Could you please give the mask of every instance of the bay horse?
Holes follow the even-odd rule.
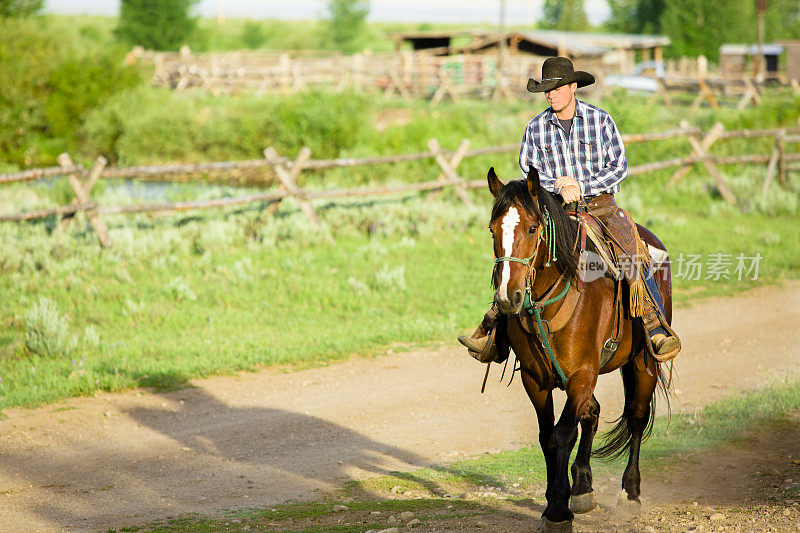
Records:
[[[546,507],[541,518],[544,531],[572,531],[573,512],[587,512],[595,506],[590,463],[590,455],[609,458],[628,452],[629,458],[621,483],[629,501],[621,500],[622,505],[639,506],[640,486],[639,453],[641,443],[651,432],[655,414],[655,391],[659,384],[666,396],[667,388],[661,366],[645,349],[644,327],[640,318],[631,318],[629,310],[616,315],[614,302],[627,302],[616,289],[615,280],[605,276],[581,280],[582,288],[578,291],[579,264],[578,249],[579,223],[568,215],[559,197],[540,186],[537,172],[533,169],[525,179],[502,184],[492,168],[488,174],[488,186],[495,198],[491,215],[490,229],[494,240],[495,267],[493,274],[495,301],[504,315],[508,341],[516,356],[523,385],[536,411],[539,428],[539,440],[545,459],[547,476]],[[617,369],[621,371],[625,400],[623,412],[601,447],[592,453],[592,444],[598,425],[600,406],[593,393],[599,376]],[[558,330],[545,333],[525,324],[523,304],[529,309],[538,307],[542,322],[553,321],[559,309],[555,294],[571,298],[574,311]],[[667,259],[662,264],[656,281],[664,307],[667,321],[672,322],[670,265]],[[552,392],[557,386],[566,392],[566,402],[559,420],[555,423]],[[648,246],[666,252],[665,247],[652,232],[637,224],[639,234]],[[575,459],[571,467],[572,483],[570,487],[568,474],[569,458],[578,436],[578,424],[582,431]],[[619,342],[612,356],[602,350],[612,336]]]

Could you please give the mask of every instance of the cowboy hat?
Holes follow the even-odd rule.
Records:
[[[584,71],[575,71],[572,63],[568,58],[562,57],[555,57],[546,59],[542,67],[542,81],[538,82],[532,78],[528,80],[527,89],[530,92],[547,92],[562,86],[576,82],[579,88],[593,84],[595,80],[594,76]]]

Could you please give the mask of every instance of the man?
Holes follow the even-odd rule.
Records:
[[[619,131],[608,113],[574,98],[576,90],[594,83],[594,77],[587,72],[575,71],[569,58],[558,57],[546,59],[542,68],[542,81],[529,80],[527,88],[530,92],[543,92],[550,107],[528,122],[522,141],[519,163],[524,175],[532,167],[537,170],[541,185],[548,191],[560,195],[566,204],[584,200],[592,211],[603,223],[613,242],[615,255],[622,266],[635,264],[639,248],[639,239],[635,224],[628,213],[618,208],[612,198],[627,175],[627,159]],[[680,348],[680,340],[662,327],[664,311],[655,283],[649,271],[640,272],[640,268],[624,268],[623,272],[631,288],[631,313],[642,318],[655,356],[664,360],[674,357]],[[498,351],[491,333],[497,326],[499,311],[493,306],[471,338],[463,336],[458,339],[477,360],[484,362],[503,360],[508,350]]]

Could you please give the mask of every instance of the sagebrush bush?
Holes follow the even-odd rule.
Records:
[[[55,302],[42,296],[39,301],[25,314],[25,342],[28,349],[37,355],[49,357],[61,356],[70,357],[75,348],[75,341],[72,337],[69,330],[69,320],[67,315],[61,315]]]
[[[187,280],[181,277],[177,277],[172,279],[165,289],[165,293],[179,301],[187,300],[192,301],[197,300],[197,296]]]
[[[387,265],[383,265],[375,275],[375,284],[377,289],[393,291],[398,290],[406,290],[405,270],[405,266],[401,265],[394,267],[390,267]]]

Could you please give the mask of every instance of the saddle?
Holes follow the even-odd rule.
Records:
[[[642,275],[642,270],[651,268],[652,261],[650,248],[640,237],[630,213],[618,207],[611,194],[601,194],[587,201],[584,210],[574,203],[565,206],[568,214],[586,228],[587,237],[591,238],[606,266],[606,275],[617,280],[624,279],[628,284],[630,291],[630,311],[633,316],[641,317],[645,309],[645,296],[647,291]],[[658,257],[659,265],[664,259],[664,253],[659,250]]]

